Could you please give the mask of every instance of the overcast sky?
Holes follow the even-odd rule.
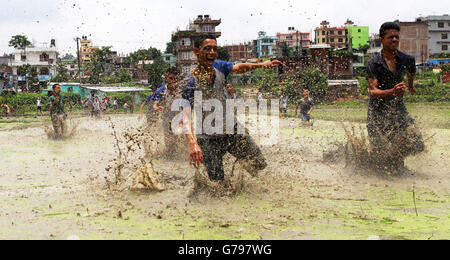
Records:
[[[1,0],[0,11],[0,55],[14,51],[7,45],[12,35],[24,34],[38,46],[54,38],[61,55],[68,53],[76,54],[75,37],[88,36],[97,46],[113,46],[114,50],[125,54],[141,48],[155,47],[164,51],[167,42],[171,41],[171,34],[178,28],[185,29],[189,22],[200,14],[209,14],[213,19],[222,18],[222,23],[218,28],[222,33],[219,45],[238,43],[255,39],[258,31],[265,31],[270,35],[274,35],[278,32],[286,32],[288,27],[293,26],[300,31],[311,32],[324,20],[328,20],[332,26],[343,25],[348,17],[358,25],[369,26],[370,32],[375,34],[383,22],[396,20],[405,21],[412,21],[419,16],[448,14],[450,10],[450,2],[440,0],[347,0],[337,1],[329,0],[313,1],[265,0],[211,1],[191,0],[112,0],[108,1],[94,0]]]

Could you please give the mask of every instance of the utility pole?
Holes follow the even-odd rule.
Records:
[[[80,38],[79,37],[75,37],[77,38],[75,39],[77,44],[77,53],[78,69],[79,82],[81,85],[81,66],[80,53],[79,42]]]

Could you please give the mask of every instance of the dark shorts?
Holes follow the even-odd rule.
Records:
[[[302,121],[309,122],[311,119],[310,115],[302,113],[300,113],[300,117]]]
[[[267,167],[267,164],[260,149],[254,141],[249,135],[239,135],[226,135],[218,137],[203,138],[199,138],[198,142],[203,152],[204,164],[210,179],[216,181],[224,180],[223,156],[228,152],[238,159],[246,161],[251,168],[257,171],[262,170]]]

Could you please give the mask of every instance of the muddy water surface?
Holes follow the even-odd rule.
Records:
[[[195,172],[185,160],[171,161],[155,158],[153,162],[167,189],[163,192],[125,191],[120,192],[108,190],[104,177],[108,177],[106,168],[117,156],[110,123],[105,119],[78,118],[78,132],[72,139],[61,141],[48,140],[43,126],[0,129],[0,148],[3,152],[0,158],[0,239],[65,239],[69,237],[85,239],[366,239],[371,236],[383,239],[449,239],[450,222],[449,173],[448,166],[450,162],[450,129],[426,129],[434,135],[425,154],[407,159],[407,165],[410,171],[401,176],[380,176],[367,171],[345,168],[345,162],[325,163],[322,159],[323,151],[330,148],[335,141],[345,141],[345,133],[340,123],[329,121],[316,121],[313,126],[299,126],[299,121],[292,119],[282,121],[280,143],[274,146],[262,148],[270,166],[255,179],[244,173],[241,189],[237,193],[214,196],[211,192],[193,193]],[[131,116],[113,116],[112,120],[119,133],[130,127],[138,127],[142,122]],[[234,162],[230,157],[226,162],[228,166]]]

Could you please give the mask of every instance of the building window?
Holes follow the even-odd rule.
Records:
[[[326,35],[324,30],[323,32],[322,30],[322,35]]]
[[[325,38],[322,38],[322,43],[325,43]]]
[[[442,51],[447,51],[448,49],[448,45],[442,45]]]
[[[182,60],[190,60],[191,58],[191,53],[189,52],[182,52]]]
[[[45,53],[43,53],[40,55],[40,59],[41,63],[43,61],[48,61],[49,59],[49,55]]]
[[[332,38],[331,37],[330,42],[334,43],[334,38]]]
[[[212,32],[212,26],[210,25],[207,25],[203,26],[203,32]]]
[[[342,31],[338,31],[338,35],[342,35]]]
[[[342,43],[344,41],[342,40],[344,39],[340,38],[339,37],[338,42]]]
[[[21,55],[21,61],[26,61],[26,55]]]
[[[330,31],[330,35],[334,35],[334,31]]]
[[[182,39],[181,42],[181,46],[191,46],[191,40],[188,38],[184,38],[186,39]]]
[[[441,39],[448,39],[448,34],[447,33],[443,33],[441,36]]]
[[[444,23],[442,22],[438,22],[438,28],[444,28]]]

